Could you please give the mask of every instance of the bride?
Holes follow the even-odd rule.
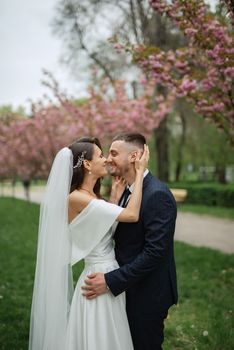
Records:
[[[87,275],[99,271],[106,273],[119,267],[115,259],[111,228],[116,221],[125,222],[134,222],[138,221],[142,192],[143,174],[148,162],[149,154],[146,145],[143,155],[135,154],[135,162],[136,178],[133,192],[126,208],[122,208],[115,204],[107,202],[100,197],[100,179],[107,174],[107,165],[98,138],[82,138],[59,151],[54,160],[47,184],[45,196],[41,206],[36,269],[31,314],[29,345],[29,350],[133,350],[132,342],[125,309],[125,292],[114,298],[110,291],[93,300],[87,300],[82,294],[81,288]],[[82,259],[85,261],[85,267],[73,291],[72,266]]]

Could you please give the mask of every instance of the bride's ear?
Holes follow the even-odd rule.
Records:
[[[90,161],[85,159],[83,163],[84,169],[88,171],[89,173],[91,170],[91,165]]]

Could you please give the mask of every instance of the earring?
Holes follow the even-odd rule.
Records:
[[[90,176],[92,173],[91,171],[88,172]]]

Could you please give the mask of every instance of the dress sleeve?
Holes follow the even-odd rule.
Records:
[[[69,227],[70,231],[70,237],[72,242],[71,259],[71,265],[73,265],[88,255],[102,239],[111,227],[116,220],[123,208],[111,203],[109,203],[103,200],[93,199],[74,220],[70,223]]]

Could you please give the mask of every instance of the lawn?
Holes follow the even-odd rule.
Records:
[[[234,265],[234,255],[228,255],[205,248],[195,248],[182,243],[176,242],[175,248],[179,287],[179,305],[171,308],[166,324],[164,350],[228,350],[234,349],[234,335],[230,333],[233,326],[233,296],[232,289],[234,281],[233,269]],[[26,350],[27,346],[31,299],[35,262],[39,206],[35,204],[29,204],[19,200],[0,198],[0,205],[0,289],[0,349],[15,350]],[[83,264],[79,264],[75,272],[77,277]]]

